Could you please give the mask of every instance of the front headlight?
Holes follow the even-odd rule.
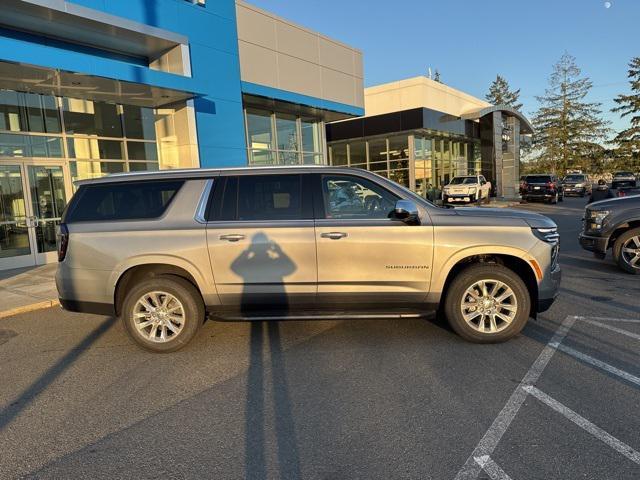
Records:
[[[476,194],[477,190],[475,187],[474,188],[470,188],[469,190],[469,194],[472,195]]]
[[[551,263],[552,269],[556,267],[558,262],[559,255],[560,241],[560,236],[556,227],[550,227],[546,228],[532,228],[532,231],[536,237],[545,242],[551,245]]]
[[[583,183],[579,183],[574,186],[577,188],[583,188],[584,186],[584,184]]]
[[[597,230],[602,229],[603,224],[605,220],[609,215],[611,211],[603,210],[590,210],[588,214],[589,229],[593,230]]]

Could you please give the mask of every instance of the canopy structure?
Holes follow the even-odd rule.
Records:
[[[471,110],[461,115],[461,118],[471,120],[478,120],[481,118],[494,112],[501,112],[509,116],[516,117],[520,122],[520,134],[533,134],[534,128],[526,117],[520,112],[510,107],[502,105],[491,106],[483,107]]]

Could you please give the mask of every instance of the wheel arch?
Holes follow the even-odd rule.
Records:
[[[614,248],[613,247],[618,237],[627,231],[636,228],[640,228],[640,217],[628,219],[614,227],[608,241],[608,247]]]
[[[530,295],[531,303],[531,316],[535,316],[537,312],[538,296],[538,282],[535,270],[531,263],[532,258],[524,252],[500,252],[496,253],[474,253],[465,255],[461,258],[457,257],[451,261],[448,273],[441,287],[440,308],[442,308],[450,285],[455,277],[463,270],[472,265],[498,264],[510,269],[522,279]]]
[[[120,272],[115,274],[112,283],[114,287],[113,294],[115,314],[119,316],[128,287],[142,280],[165,275],[171,275],[179,277],[187,281],[193,285],[200,295],[204,302],[203,288],[204,280],[197,270],[192,268],[188,268],[188,265],[182,265],[176,262],[172,263],[168,263],[165,259],[157,259],[146,262],[139,262],[129,265]]]

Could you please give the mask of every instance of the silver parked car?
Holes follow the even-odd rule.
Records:
[[[413,317],[442,310],[455,331],[467,340],[484,343],[505,341],[520,332],[529,318],[550,307],[557,293],[561,276],[558,261],[559,239],[554,221],[538,214],[504,209],[461,209],[437,207],[402,186],[369,172],[354,169],[323,167],[208,169],[118,175],[81,182],[63,217],[59,237],[59,262],[56,279],[61,305],[67,310],[120,316],[131,337],[144,348],[160,352],[176,351],[190,341],[207,316],[215,318],[264,320],[285,318],[308,319],[346,317]]]

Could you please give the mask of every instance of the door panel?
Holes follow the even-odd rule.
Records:
[[[353,175],[321,175],[317,196],[321,201],[315,203],[319,217],[316,221],[316,237],[318,264],[318,303],[323,304],[357,304],[364,309],[381,305],[398,307],[423,302],[429,290],[433,251],[433,229],[431,225],[411,226],[389,217],[400,197],[374,181]]]
[[[62,166],[55,166],[27,165],[32,212],[34,219],[34,225],[37,253],[42,254],[56,251],[56,229],[59,224],[66,202],[65,185]]]
[[[318,261],[318,302],[328,301],[348,304],[359,303],[364,307],[371,303],[380,304],[420,303],[425,299],[428,292],[431,275],[432,255],[432,239],[433,231],[431,226],[410,226],[391,220],[381,220],[377,222],[364,222],[360,226],[354,223],[325,221],[320,220],[316,224],[316,234]],[[337,239],[332,239],[324,234],[341,233],[347,235]]]
[[[278,226],[274,226],[274,222],[231,222],[215,225],[210,223],[207,230],[207,239],[216,287],[222,304],[241,307],[264,306],[286,307],[291,304],[309,304],[315,301],[317,276],[315,250],[315,238],[313,220],[294,222],[283,222]]]

